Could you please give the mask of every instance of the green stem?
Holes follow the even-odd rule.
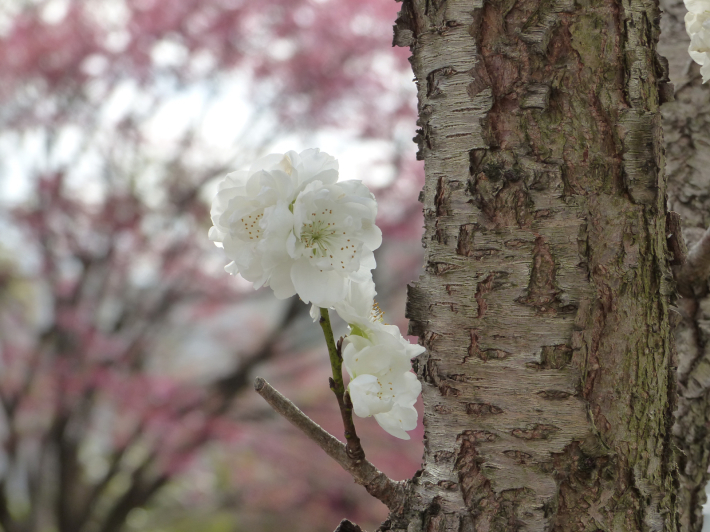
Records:
[[[329,311],[326,307],[319,310],[321,315],[320,324],[323,331],[328,348],[334,383],[335,385],[334,391],[338,397],[342,397],[345,391],[342,373],[342,359],[338,351],[334,337],[329,316]]]
[[[329,353],[333,377],[330,380],[330,386],[336,397],[339,407],[344,427],[344,434],[346,441],[346,451],[349,457],[354,460],[359,461],[365,459],[365,454],[356,431],[353,420],[353,406],[349,393],[345,391],[342,373],[342,357],[341,348],[342,340],[336,344],[333,333],[329,317],[329,312],[327,308],[320,308],[321,315],[320,324],[323,330]]]

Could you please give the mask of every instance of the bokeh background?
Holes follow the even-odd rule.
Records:
[[[4,0],[0,1],[0,491],[0,529],[9,532],[145,532],[332,531],[344,516],[371,530],[386,517],[386,510],[308,440],[275,414],[251,389],[254,375],[262,375],[332,433],[341,435],[338,410],[327,383],[328,363],[320,328],[309,320],[307,307],[296,299],[281,301],[222,271],[228,259],[207,240],[210,202],[220,177],[267,153],[318,147],[340,159],[341,179],[361,179],[371,187],[380,202],[378,222],[385,236],[374,277],[386,321],[406,329],[404,306],[407,283],[420,275],[422,210],[416,199],[423,182],[423,169],[415,159],[415,93],[405,49],[391,47],[391,28],[399,6],[391,0]],[[396,480],[413,476],[422,456],[421,427],[405,442],[389,436],[371,419],[355,419],[369,459]],[[336,322],[336,334],[345,332],[344,324]]]

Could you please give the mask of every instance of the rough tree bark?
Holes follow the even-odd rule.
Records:
[[[380,530],[444,532],[503,531],[677,531],[676,477],[671,441],[672,415],[676,393],[669,303],[674,291],[665,236],[666,206],[660,103],[669,90],[663,62],[655,52],[661,12],[652,0],[405,0],[395,28],[395,44],[411,47],[419,100],[419,152],[427,167],[424,192],[426,272],[408,294],[411,329],[429,350],[414,365],[424,387],[426,442],[423,468],[409,484],[405,506],[391,514]]]
[[[707,86],[702,86],[698,66],[690,60],[687,52],[689,41],[683,21],[686,10],[681,0],[660,0],[664,12],[659,50],[669,60],[671,80],[676,88],[675,101],[664,104],[662,109],[664,135],[666,143],[669,207],[681,215],[684,234],[688,248],[699,241],[710,224],[710,91]],[[681,451],[678,462],[680,485],[678,501],[683,531],[701,532],[703,524],[701,508],[706,499],[705,487],[710,477],[707,472],[710,459],[708,422],[710,415],[710,302],[706,271],[696,282],[678,286],[682,296],[678,303],[681,319],[675,330],[679,362],[678,367],[679,394],[675,425],[673,430],[675,442]]]

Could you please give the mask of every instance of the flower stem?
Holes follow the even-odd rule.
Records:
[[[320,311],[321,316],[320,321],[328,348],[333,377],[329,379],[331,388],[335,395],[338,403],[345,431],[344,434],[346,441],[346,450],[349,457],[355,460],[362,460],[366,457],[355,429],[353,418],[353,409],[352,402],[349,395],[345,390],[342,373],[342,365],[341,342],[336,343],[334,337],[327,308],[321,308]]]
[[[328,348],[335,387],[333,390],[336,394],[341,396],[345,393],[342,372],[342,359],[336,345],[329,317],[329,311],[326,307],[319,310],[321,315],[320,324],[323,331]]]

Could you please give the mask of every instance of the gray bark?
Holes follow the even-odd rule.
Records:
[[[662,109],[664,135],[666,143],[669,207],[681,215],[684,235],[689,246],[698,241],[710,224],[710,93],[707,86],[702,86],[698,66],[690,60],[687,50],[689,42],[683,21],[686,10],[682,1],[662,0],[660,5],[664,11],[659,51],[669,60],[670,78],[676,88],[675,101],[664,104]],[[701,508],[706,499],[705,486],[710,478],[707,472],[710,459],[708,430],[710,377],[710,301],[707,282],[701,278],[700,282],[680,287],[682,296],[677,303],[682,318],[675,331],[679,361],[678,368],[679,397],[674,430],[674,441],[680,450],[678,463],[680,476],[679,503],[682,531],[701,532],[703,523]]]
[[[409,484],[406,506],[382,525],[381,530],[416,531],[677,531],[674,460],[670,440],[676,386],[668,302],[673,291],[665,235],[666,201],[659,94],[667,92],[662,62],[655,54],[660,10],[652,0],[549,1],[527,0],[405,0],[395,28],[395,44],[411,47],[419,100],[419,153],[427,166],[424,192],[426,272],[410,291],[408,309],[412,331],[428,349],[414,364],[424,388],[425,454],[423,468]]]

